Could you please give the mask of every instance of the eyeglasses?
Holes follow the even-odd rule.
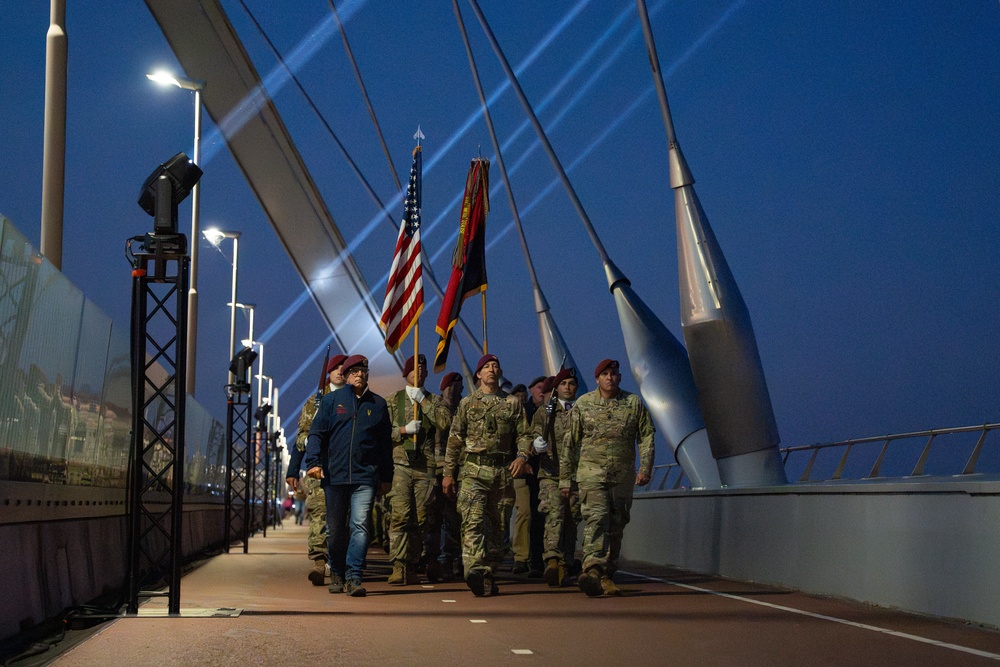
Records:
[[[362,368],[355,368],[348,371],[347,375],[348,377],[352,376],[356,374],[361,374],[366,375],[369,373],[368,369]]]

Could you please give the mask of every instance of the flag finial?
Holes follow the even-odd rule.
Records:
[[[422,132],[419,125],[416,131],[416,132],[413,136],[413,138],[417,140],[419,146],[420,141],[425,138],[425,136]]]

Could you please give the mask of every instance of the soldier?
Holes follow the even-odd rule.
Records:
[[[447,498],[443,493],[435,494],[434,500],[428,511],[428,534],[425,540],[424,560],[428,563],[440,558],[441,578],[446,581],[462,576],[461,553],[460,520],[454,499]],[[440,384],[441,396],[452,417],[455,413],[463,394],[464,385],[461,373],[451,372],[443,376]],[[443,478],[446,448],[450,428],[436,432],[435,454],[439,487]]]
[[[532,442],[522,404],[507,400],[507,394],[500,389],[501,368],[497,357],[485,354],[477,364],[475,375],[479,382],[479,389],[461,401],[453,420],[447,446],[442,490],[449,498],[456,498],[456,474],[461,485],[457,493],[457,505],[462,518],[463,561],[467,585],[476,597],[495,595],[499,592],[493,576],[503,557],[503,536],[506,528],[502,525],[503,507],[513,503],[512,478],[529,469],[528,454]],[[464,460],[459,471],[460,459],[464,454]]]
[[[325,396],[310,428],[303,465],[309,477],[320,480],[326,496],[329,560],[331,567],[330,593],[340,592],[338,584],[343,581],[342,590],[352,597],[363,597],[367,593],[361,582],[370,538],[369,517],[374,496],[388,493],[393,473],[391,432],[392,428],[386,401],[368,389],[368,361],[363,355],[352,355],[343,362],[345,386]]]
[[[313,568],[309,571],[308,578],[316,586],[323,586],[328,567],[327,560],[327,537],[325,495],[318,479],[306,477],[304,484],[307,493],[305,504],[309,517],[308,556],[313,562]],[[293,490],[298,489],[298,464],[305,452],[310,428],[320,403],[311,396],[303,406],[298,423],[298,431],[295,441],[295,447],[299,453],[290,464],[285,480]],[[339,354],[330,359],[326,368],[327,385],[322,389],[324,395],[344,386],[344,379],[341,372],[343,362],[347,359],[347,355]],[[291,463],[296,463],[294,470]]]
[[[533,449],[538,455],[536,466],[539,486],[539,512],[544,518],[543,557],[545,563],[544,578],[550,587],[559,587],[565,581],[574,558],[577,530],[581,518],[578,488],[575,482],[571,483],[569,498],[563,499],[559,488],[560,446],[569,427],[570,412],[578,389],[575,369],[561,369],[554,379],[555,392],[545,408],[537,410],[532,423]]]
[[[585,522],[583,571],[578,580],[579,587],[587,596],[622,595],[612,578],[617,568],[624,528],[629,522],[634,486],[640,486],[649,483],[654,457],[654,427],[648,411],[638,396],[620,389],[621,376],[617,360],[604,359],[594,369],[598,388],[582,396],[572,408],[560,458],[560,490],[565,499],[569,500],[573,480],[578,483],[583,518]],[[640,461],[637,474],[635,467],[635,451],[637,441]]]
[[[389,585],[404,585],[416,582],[416,570],[423,546],[423,539],[428,530],[427,523],[428,506],[436,493],[436,463],[434,449],[436,434],[440,431],[447,432],[452,416],[441,398],[424,390],[427,371],[425,355],[420,354],[415,365],[413,356],[406,360],[403,371],[407,386],[388,397],[387,401],[392,429],[394,471],[391,498],[390,545],[393,570],[388,579]],[[432,584],[440,578],[439,565],[436,559],[426,564],[426,576]]]
[[[539,490],[538,477],[532,471],[514,479],[514,490],[515,494],[511,543],[514,559],[512,570],[514,574],[527,574],[529,578],[543,577],[543,550],[544,518],[539,512]],[[525,405],[526,418],[529,424],[533,422],[533,417],[546,402],[555,378],[544,376],[533,379],[528,388],[529,396]]]

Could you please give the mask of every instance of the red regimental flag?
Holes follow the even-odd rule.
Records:
[[[489,161],[483,158],[472,159],[463,199],[458,239],[453,256],[453,267],[436,326],[436,330],[440,337],[434,364],[435,373],[444,369],[454,326],[457,322],[464,299],[487,290],[487,280],[485,258],[485,226],[489,208],[488,192],[489,184]]]
[[[424,305],[422,282],[422,270],[420,229],[422,154],[421,147],[417,146],[413,153],[413,160],[404,205],[404,218],[401,224],[379,325],[386,334],[385,346],[391,352],[395,352],[417,322]]]

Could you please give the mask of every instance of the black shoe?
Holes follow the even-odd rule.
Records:
[[[332,594],[342,593],[344,590],[344,583],[342,577],[336,573],[331,572],[330,576],[331,580],[327,591]]]
[[[499,595],[499,587],[495,581],[492,576],[487,575],[485,578],[486,580],[484,587],[489,589],[488,596],[495,596]]]
[[[515,561],[512,570],[512,574],[525,574],[529,572],[528,562],[523,561]]]
[[[580,575],[577,582],[580,589],[589,597],[595,597],[602,596],[604,592],[601,582],[601,576],[597,569],[591,568]]]
[[[366,589],[364,588],[359,580],[349,579],[346,584],[345,589],[347,595],[353,597],[366,597]]]
[[[471,570],[466,577],[466,584],[476,597],[482,597],[486,595],[486,583],[483,571],[479,570]],[[490,582],[492,582],[492,577],[490,577]]]

